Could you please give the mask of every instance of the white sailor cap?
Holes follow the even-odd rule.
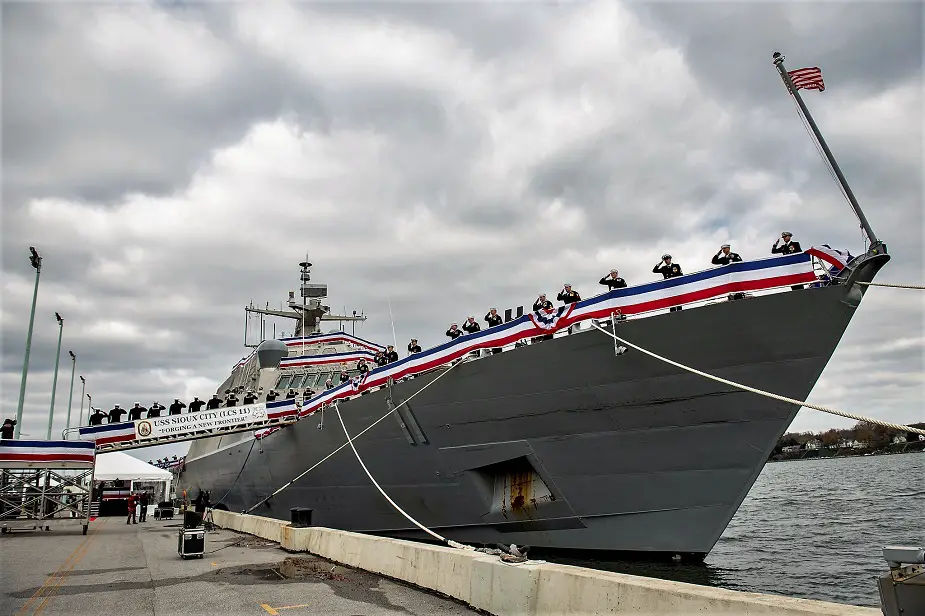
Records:
[[[120,408],[120,405],[119,404],[115,404],[115,408]]]
[[[731,248],[731,245],[727,243],[728,244],[722,244],[721,248]]]
[[[617,274],[618,272],[618,270],[616,269],[611,269],[610,272],[614,274]]]
[[[570,287],[572,286],[571,283],[564,283],[564,287]]]

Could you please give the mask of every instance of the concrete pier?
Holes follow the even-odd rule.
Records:
[[[503,563],[498,557],[469,551],[317,527],[297,528],[275,519],[216,511],[213,515],[215,524],[279,541],[283,549],[293,552],[307,552],[330,560],[406,582],[458,599],[475,608],[497,616],[518,616],[576,614],[640,614],[659,615],[704,614],[782,616],[880,616],[880,610],[839,604],[754,593],[748,593],[543,562],[514,565]]]
[[[94,520],[86,537],[81,535],[81,528],[44,531],[16,532],[0,536],[0,616],[73,616],[198,615],[303,616],[323,614],[366,615],[414,614],[447,616],[473,613],[465,605],[367,572],[348,568],[308,554],[293,555],[282,550],[276,542],[225,530],[207,533],[204,559],[182,560],[177,553],[178,520],[148,522],[129,526],[120,517]]]

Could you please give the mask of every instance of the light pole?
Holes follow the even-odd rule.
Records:
[[[31,264],[36,271],[35,283],[25,351],[25,356],[22,374],[20,392],[17,410],[15,432],[14,436],[18,439],[20,435],[29,362],[36,304],[41,268],[42,258],[37,252],[34,247],[30,247],[31,254],[30,259]]]
[[[82,384],[81,401],[80,413],[78,426],[83,426],[83,408],[85,393],[85,378],[81,375],[79,378]]]
[[[74,380],[76,365],[76,356],[73,351],[69,351],[69,354],[72,360],[72,371],[69,398],[66,428],[70,428],[70,424],[72,404],[73,390]]]
[[[55,317],[59,325],[59,336],[56,354],[56,359],[54,372],[49,415],[46,440],[51,440],[54,407],[55,401],[56,387],[60,356],[60,351],[63,332],[63,318],[56,311]]]

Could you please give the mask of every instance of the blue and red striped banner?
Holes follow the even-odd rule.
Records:
[[[745,262],[739,262],[684,276],[611,291],[589,299],[555,309],[526,314],[510,322],[467,335],[371,371],[362,384],[348,382],[321,393],[302,404],[300,416],[308,415],[337,400],[349,397],[369,388],[384,385],[389,378],[396,379],[421,373],[450,362],[478,349],[503,347],[525,339],[554,333],[582,321],[608,318],[613,312],[634,315],[724,296],[730,293],[763,290],[816,282],[810,255],[803,253]]]
[[[5,440],[0,440],[0,463],[7,467],[18,465],[29,466],[54,466],[58,464],[65,464],[69,466],[93,465],[95,460],[95,444],[87,442],[60,440]]]
[[[372,361],[376,355],[372,352],[367,350],[349,351],[348,352],[290,357],[282,359],[279,366],[281,368],[293,368],[340,363],[355,362],[361,359]]]
[[[303,344],[307,345],[347,343],[373,352],[380,351],[384,351],[385,347],[372,342],[344,332],[334,332],[329,334],[318,334],[304,337],[284,338],[280,339],[286,346],[291,348],[300,346]]]

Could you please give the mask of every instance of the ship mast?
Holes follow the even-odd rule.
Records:
[[[354,311],[352,316],[330,314],[330,307],[321,304],[321,300],[327,298],[327,285],[323,283],[311,283],[310,269],[313,265],[306,260],[300,263],[300,292],[302,303],[297,302],[293,291],[289,291],[288,306],[289,310],[254,307],[253,303],[249,306],[245,306],[246,315],[255,314],[285,318],[296,321],[294,337],[305,336],[320,332],[320,322],[325,321],[331,321],[364,322],[367,317]],[[245,339],[245,347],[256,347],[256,344],[248,344]],[[302,352],[304,353],[304,340]]]
[[[794,97],[803,116],[809,125],[825,156],[835,174],[840,185],[849,201],[865,232],[871,243],[871,250],[880,249],[882,244],[873,231],[856,198],[813,118],[783,64],[785,56],[778,52],[773,52],[773,62],[790,93]]]

